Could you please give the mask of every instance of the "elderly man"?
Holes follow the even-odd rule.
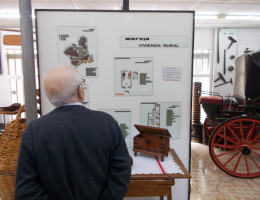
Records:
[[[56,108],[51,112],[29,124],[23,134],[20,149],[17,168],[15,195],[15,200],[122,200],[127,191],[130,179],[131,168],[128,151],[121,131],[116,121],[109,115],[105,113],[88,109],[81,105],[84,98],[84,91],[82,87],[82,79],[80,74],[77,70],[70,66],[61,66],[50,70],[44,80],[44,85],[46,94],[49,100]]]

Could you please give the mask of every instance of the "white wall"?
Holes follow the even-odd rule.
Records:
[[[260,50],[260,29],[235,29],[237,34],[237,43],[235,44],[237,47],[237,56],[244,54],[244,52],[245,48],[249,48],[249,50],[253,50],[255,51]],[[211,49],[213,54],[214,50],[214,35],[215,29],[196,29],[195,32],[194,49]]]
[[[195,44],[194,49],[209,49],[211,52],[211,65],[213,70],[212,79],[213,91],[217,92],[224,96],[229,95],[227,94],[233,95],[233,89],[235,80],[235,69],[232,73],[234,74],[226,74],[226,80],[230,80],[231,75],[233,79],[233,85],[228,84],[223,87],[214,88],[214,81],[217,77],[217,72],[223,72],[223,51],[220,52],[220,63],[216,63],[216,59],[217,29],[195,29]],[[237,42],[232,45],[232,48],[234,48],[236,58],[244,54],[245,47],[250,49],[248,50],[259,51],[260,49],[260,42],[259,38],[260,34],[260,29],[221,29],[226,32],[231,31],[235,32]],[[225,44],[226,49],[229,44],[228,39]]]
[[[208,49],[213,50],[213,46],[214,30],[212,29],[196,29],[195,31],[194,48],[195,49]]]
[[[212,29],[196,29],[195,31],[194,48],[196,50],[201,49],[199,50],[206,49],[204,50],[209,50],[210,54],[209,55],[210,62],[209,62],[211,70],[212,73],[213,69],[213,61],[214,43],[214,30]],[[213,75],[212,74],[210,78],[212,79]],[[210,88],[213,86],[211,85],[208,87]]]
[[[237,56],[244,54],[244,52],[245,48],[249,48],[249,50],[253,50],[255,51],[260,50],[260,29],[238,29],[237,32],[237,46],[238,44],[237,52]]]

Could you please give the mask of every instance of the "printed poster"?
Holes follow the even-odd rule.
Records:
[[[143,125],[162,128],[167,128],[171,135],[173,139],[179,139],[180,137],[180,128],[181,108],[181,103],[177,102],[143,102],[145,103],[141,103],[141,124]]]
[[[79,70],[83,77],[97,77],[97,40],[96,31],[97,33],[96,27],[83,27],[63,26],[65,27],[59,26],[61,27],[57,27],[58,37],[58,52],[59,64],[64,65],[70,65],[74,67]]]
[[[115,71],[115,94],[116,96],[120,96],[143,95],[152,95],[153,93],[153,59],[150,57],[145,58],[125,57],[119,57],[114,59]]]

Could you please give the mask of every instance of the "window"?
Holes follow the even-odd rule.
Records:
[[[202,82],[201,87],[202,92],[206,92],[207,93],[212,91],[211,87],[211,83],[212,71],[210,63],[210,51],[206,49],[197,49],[199,50],[194,50],[194,54],[193,71],[193,82]],[[201,109],[201,122],[203,122],[206,116],[206,115],[203,109]]]
[[[22,57],[21,50],[7,50],[7,62],[8,72],[10,84],[10,104],[16,103],[20,103],[22,106],[24,103],[24,95],[23,78],[22,61]]]
[[[210,51],[208,50],[195,50],[194,52],[193,77],[193,82],[201,82],[202,84],[202,91],[211,92],[211,68],[209,58],[210,60]]]

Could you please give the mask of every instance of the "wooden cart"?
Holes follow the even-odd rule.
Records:
[[[207,115],[204,125],[204,129],[206,133],[210,138],[209,143],[209,147],[210,155],[215,164],[224,172],[235,177],[244,178],[254,178],[260,176],[260,86],[260,51],[254,53],[245,55],[239,58],[236,62],[236,77],[234,95],[235,96],[224,99],[219,96],[201,96],[200,102]]]

